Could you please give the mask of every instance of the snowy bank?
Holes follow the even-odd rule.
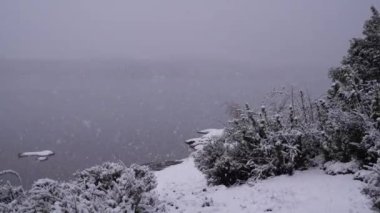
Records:
[[[222,136],[224,132],[224,129],[207,129],[199,131],[197,133],[202,135],[201,137],[189,139],[184,142],[188,145],[188,146],[194,150],[199,150],[203,148],[203,146],[211,142],[216,140]]]
[[[360,192],[365,183],[353,180],[353,175],[341,175],[331,176],[318,169],[312,169],[305,171],[298,171],[292,176],[285,175],[271,178],[258,182],[252,186],[246,184],[227,188],[223,186],[216,186],[208,187],[205,179],[202,173],[196,169],[192,158],[186,158],[183,163],[169,167],[161,171],[155,172],[158,184],[156,190],[162,200],[166,201],[166,212],[251,212],[302,213],[357,213],[368,213],[373,212],[371,209],[371,202]]]

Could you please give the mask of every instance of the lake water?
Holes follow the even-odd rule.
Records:
[[[141,61],[25,61],[3,60],[0,63],[0,170],[11,169],[18,171],[24,179],[24,185],[28,186],[38,178],[47,177],[57,179],[68,179],[74,171],[107,161],[122,161],[128,164],[184,158],[189,152],[183,141],[196,136],[196,131],[207,128],[221,128],[228,120],[226,109],[228,105],[250,103],[256,106],[271,89],[291,84],[307,89],[314,98],[324,92],[329,84],[326,65],[314,66],[312,69],[298,66],[259,68],[248,63],[216,61],[189,61],[163,62]],[[17,154],[24,151],[46,150],[51,149],[57,153],[47,161],[39,162],[32,158],[18,159]]]

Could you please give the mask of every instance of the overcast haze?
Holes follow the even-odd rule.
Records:
[[[378,1],[358,0],[323,1],[299,0],[256,1],[252,0],[237,1],[217,0],[194,0],[188,1],[168,0],[152,1],[126,0],[105,1],[93,0],[79,1],[75,0],[55,1],[46,0],[32,1],[2,0],[0,4],[0,56],[8,58],[52,58],[56,59],[89,58],[112,58],[165,59],[194,57],[203,58],[219,58],[252,61],[266,63],[275,60],[293,62],[317,60],[322,62],[331,58],[340,57],[346,48],[348,39],[359,34],[364,20],[368,17],[370,5],[379,5]]]
[[[226,109],[228,105],[249,103],[255,106],[262,104],[266,94],[274,88],[291,85],[304,90],[314,98],[322,96],[330,83],[327,74],[329,68],[338,64],[348,48],[350,39],[361,34],[363,23],[369,17],[371,4],[379,7],[378,1],[360,0],[320,1],[310,0],[288,1],[280,0],[276,1],[176,0],[132,1],[66,0],[58,1],[44,0],[32,1],[0,0],[0,169],[14,169],[19,172],[27,185],[37,178],[46,177],[66,179],[76,170],[106,161],[121,160],[128,164],[183,158],[189,154],[183,140],[196,136],[195,131],[207,128],[221,128],[228,120]],[[52,149],[57,154],[44,163],[31,159],[17,159],[17,152]]]

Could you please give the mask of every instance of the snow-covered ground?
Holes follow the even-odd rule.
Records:
[[[158,185],[156,190],[161,199],[169,202],[166,208],[167,212],[189,212],[193,213],[200,212],[237,213],[243,212],[258,213],[263,212],[286,213],[372,213],[370,201],[360,192],[363,186],[362,182],[353,180],[353,175],[339,175],[333,176],[327,175],[319,169],[313,169],[296,173],[292,176],[285,175],[260,181],[251,186],[247,184],[227,188],[223,186],[218,186],[208,187],[204,176],[196,169],[192,158],[186,158],[183,163],[169,167],[161,171],[156,172]]]

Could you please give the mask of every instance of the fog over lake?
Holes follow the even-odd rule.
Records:
[[[293,4],[280,1],[273,3],[261,1],[180,1],[167,0],[157,1],[114,1],[108,4],[101,1],[17,1],[3,0],[0,5],[0,170],[11,169],[20,172],[26,187],[38,178],[68,179],[74,171],[107,161],[122,161],[127,164],[185,158],[190,153],[183,141],[197,136],[196,131],[208,128],[222,128],[229,119],[227,108],[232,105],[248,103],[258,107],[271,90],[282,87],[304,89],[313,99],[322,96],[330,84],[327,73],[329,68],[338,64],[347,49],[351,38],[360,35],[362,23],[368,17],[370,4],[378,5],[377,1],[297,1]],[[46,149],[53,150],[56,154],[46,161],[40,162],[30,158],[18,159],[18,153],[25,151],[37,151]]]
[[[228,121],[226,110],[229,104],[260,103],[264,96],[274,88],[291,85],[306,88],[314,95],[321,95],[328,82],[325,69],[317,67],[306,73],[303,67],[292,67],[293,73],[280,71],[274,68],[255,71],[253,65],[215,61],[144,62],[101,61],[1,61],[0,83],[1,91],[0,118],[2,122],[0,126],[1,156],[1,169],[11,168],[19,171],[23,177],[34,179],[38,177],[66,178],[76,170],[106,161],[122,160],[126,164],[184,158],[189,152],[184,144],[184,140],[196,136],[196,131],[206,128],[220,128]],[[17,154],[24,151],[42,150],[53,149],[57,154],[44,163],[32,159],[18,159]],[[266,77],[265,73],[271,73],[277,77]],[[295,83],[294,78],[300,79]]]

